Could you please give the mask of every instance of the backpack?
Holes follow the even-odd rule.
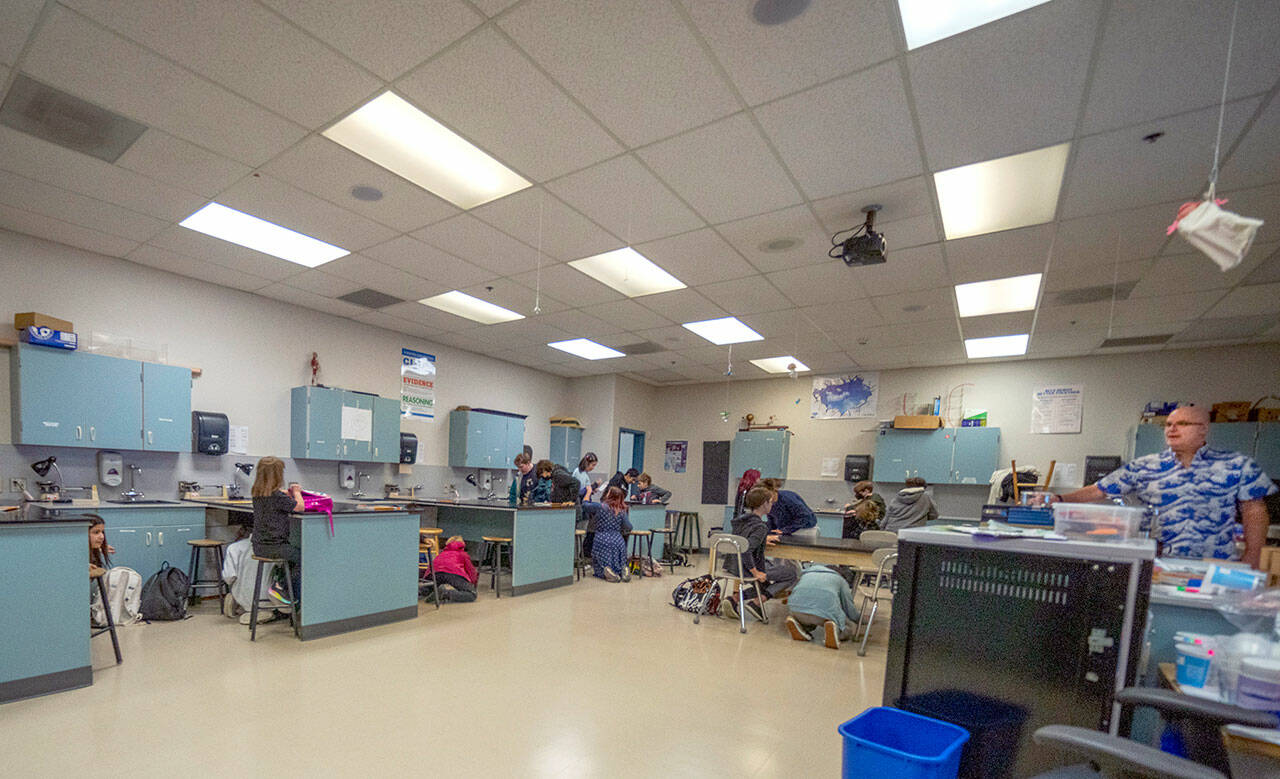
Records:
[[[641,559],[641,572],[643,576],[657,578],[662,576],[662,564],[651,557],[646,556]]]
[[[701,612],[711,614],[718,613],[721,595],[720,584],[709,575],[703,575],[699,577],[687,579],[675,588],[672,593],[672,605],[684,611],[692,613]]]
[[[113,623],[118,626],[132,623],[138,619],[142,586],[141,576],[131,568],[121,566],[108,569],[104,576],[103,580],[107,593],[107,598]],[[99,592],[96,587],[92,590],[91,607],[91,620],[95,626],[106,626],[106,613],[101,602]]]
[[[184,572],[170,566],[166,561],[157,573],[147,580],[142,589],[140,601],[140,616],[146,620],[168,621],[184,619],[187,615],[187,599],[189,588],[189,580]]]

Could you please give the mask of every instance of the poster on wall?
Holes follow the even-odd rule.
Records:
[[[682,473],[686,472],[688,445],[687,439],[680,441],[666,441],[665,446],[664,470],[669,472]]]
[[[401,377],[401,413],[403,417],[424,421],[435,421],[435,398],[436,358],[432,355],[402,348]]]
[[[876,415],[879,381],[878,372],[868,372],[813,378],[810,419],[841,419],[872,418]]]
[[[1082,429],[1083,407],[1083,384],[1056,384],[1054,385],[1039,385],[1033,391],[1031,422],[1031,434],[1061,434],[1080,433]]]

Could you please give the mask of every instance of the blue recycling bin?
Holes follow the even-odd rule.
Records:
[[[843,778],[850,779],[865,777],[904,779],[955,779],[958,772],[962,748],[969,738],[969,733],[961,727],[920,715],[888,707],[873,707],[839,726],[838,730],[843,738]]]

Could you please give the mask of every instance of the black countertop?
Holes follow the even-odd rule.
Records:
[[[574,504],[519,506],[513,505],[505,498],[497,500],[489,500],[467,499],[458,500],[450,498],[418,498],[408,502],[418,506],[480,508],[498,510],[527,512],[531,511],[570,510],[574,509]]]

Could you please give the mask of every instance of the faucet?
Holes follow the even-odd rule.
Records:
[[[352,492],[350,497],[357,498],[366,496],[362,489],[363,480],[369,478],[369,474],[364,472],[357,472],[356,477],[356,489]]]
[[[135,478],[140,474],[142,469],[138,466],[130,463],[127,467],[130,469],[130,486],[128,490],[121,493],[121,499],[128,501],[135,501],[144,497],[144,494],[136,489]]]
[[[455,484],[451,483],[446,484],[444,488],[446,492],[452,492],[455,500],[460,500],[460,495],[457,489]]]

